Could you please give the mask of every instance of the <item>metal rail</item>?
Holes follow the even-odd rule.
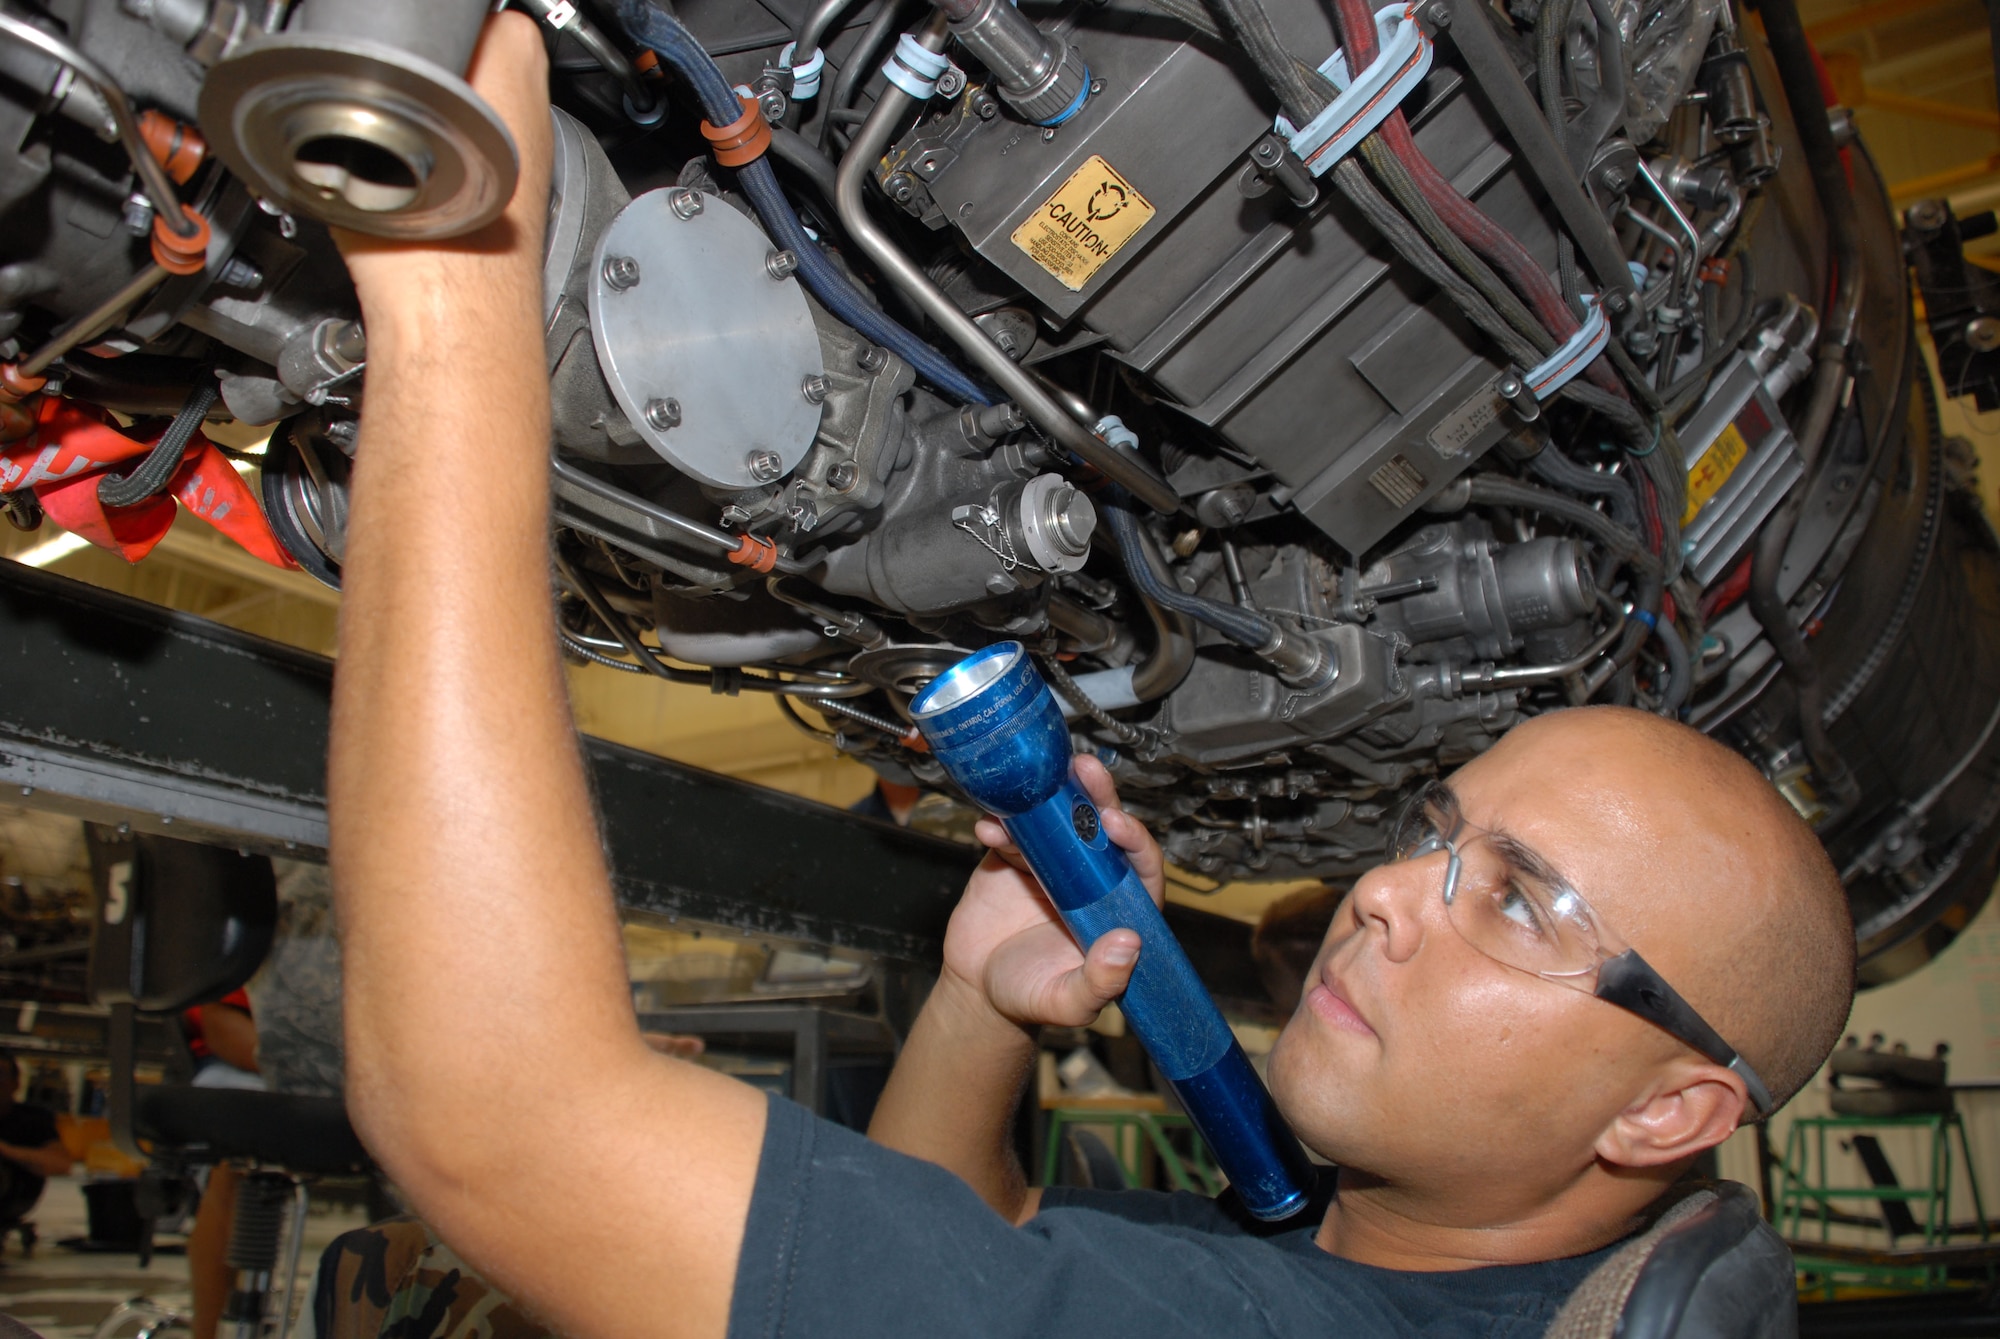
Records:
[[[164,834],[309,859],[323,854],[326,838],[324,774],[332,671],[331,661],[46,573],[0,560],[0,782],[12,788],[9,801]],[[978,854],[966,848],[588,737],[582,743],[621,910],[716,924],[743,932],[875,952],[910,961],[935,961],[947,919]]]

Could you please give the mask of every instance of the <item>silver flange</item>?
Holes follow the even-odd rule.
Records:
[[[450,238],[497,219],[513,193],[519,166],[515,146],[503,122],[463,80],[423,57],[351,36],[286,32],[267,38],[214,66],[203,83],[197,113],[211,146],[254,192],[290,212],[371,235],[413,239]]]
[[[602,371],[627,419],[655,452],[689,476],[716,487],[742,489],[765,485],[796,468],[814,441],[822,411],[808,388],[825,384],[820,344],[806,297],[795,279],[774,280],[769,269],[770,243],[763,231],[734,209],[679,187],[640,194],[613,220],[596,245],[590,303],[592,333]],[[648,410],[671,400],[676,414]],[[607,268],[613,256],[631,264]]]

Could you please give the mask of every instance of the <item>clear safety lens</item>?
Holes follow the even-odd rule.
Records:
[[[1538,860],[1506,839],[1463,821],[1445,792],[1435,788],[1411,805],[1398,829],[1392,853],[1396,861],[1421,860],[1441,854],[1442,891],[1451,923],[1471,945],[1498,961],[1584,991],[1594,990],[1598,965],[1612,954],[1593,912],[1579,894],[1537,868]]]

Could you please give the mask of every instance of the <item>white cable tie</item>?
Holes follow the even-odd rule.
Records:
[[[1540,364],[1524,374],[1524,381],[1539,401],[1547,400],[1605,351],[1609,341],[1609,327],[1598,294],[1584,294],[1581,299],[1587,314],[1580,328]]]
[[[880,71],[890,83],[919,101],[926,101],[935,94],[938,77],[951,65],[947,57],[923,47],[912,33],[903,33],[892,54]]]
[[[552,0],[546,5],[545,14],[546,20],[551,27],[559,31],[563,29],[574,20],[577,14],[576,6],[569,0]]]
[[[791,96],[794,101],[808,100],[817,95],[825,62],[824,52],[816,47],[803,63],[796,60],[796,41],[785,45],[779,54],[779,64],[789,68],[793,81]]]
[[[1302,129],[1296,128],[1280,114],[1274,125],[1314,176],[1326,174],[1395,109],[1427,74],[1434,56],[1434,44],[1416,19],[1415,4],[1397,4],[1375,12],[1379,51],[1375,61],[1351,80],[1343,51],[1337,50],[1318,68],[1341,91],[1332,103]]]

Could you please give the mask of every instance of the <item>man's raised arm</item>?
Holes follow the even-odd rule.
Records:
[[[762,1138],[765,1099],[749,1087],[647,1050],[634,1023],[615,915],[556,653],[549,562],[548,401],[540,328],[540,274],[551,135],[542,40],[529,19],[505,13],[489,24],[470,79],[507,121],[521,149],[520,185],[504,219],[478,235],[430,247],[342,237],[362,303],[370,358],[346,558],[329,775],[331,851],[344,943],[349,1106],[358,1130],[419,1211],[472,1263],[563,1331],[596,1336],[723,1335]]]

